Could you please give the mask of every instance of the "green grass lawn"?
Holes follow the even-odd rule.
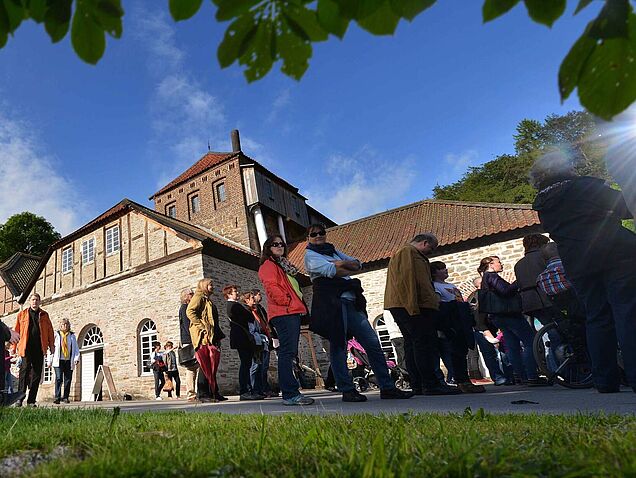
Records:
[[[25,476],[95,477],[134,476],[216,477],[223,476],[299,476],[351,477],[476,476],[636,476],[636,418],[619,416],[564,416],[486,415],[482,411],[460,415],[412,414],[393,416],[269,416],[247,415],[239,416],[203,413],[161,412],[115,414],[111,411],[86,410],[6,409],[0,412],[0,461],[27,455],[29,450],[51,451],[63,447],[64,455],[40,464],[35,469],[21,468]],[[6,475],[8,470],[4,464],[0,476]]]

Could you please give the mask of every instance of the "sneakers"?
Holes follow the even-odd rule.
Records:
[[[438,384],[440,385],[424,389],[424,395],[457,395],[463,392],[457,387],[453,387],[446,385]]]
[[[53,403],[56,404],[60,404],[60,400],[61,399],[57,398],[55,399],[54,399]]]
[[[361,402],[365,402],[367,401],[367,397],[358,392],[354,390],[346,392],[343,392],[342,397],[342,401],[345,402],[350,402],[354,403]]]
[[[288,399],[283,400],[283,404],[286,405],[292,406],[297,405],[310,405],[314,403],[314,399],[310,397],[305,396],[301,394],[300,394]]]
[[[404,391],[397,388],[390,389],[382,389],[380,393],[380,399],[407,399],[412,397],[416,394],[411,391]]]
[[[243,393],[245,394],[241,394],[239,400],[242,401],[248,401],[261,400],[265,398],[264,395],[248,393]]]
[[[36,403],[27,403],[27,407],[33,408],[37,408],[37,407]]]
[[[15,403],[20,405],[15,406],[21,406],[26,394],[24,392],[6,393],[2,392],[0,395],[0,407],[7,407],[12,405]]]
[[[163,399],[163,398],[159,396],[160,397],[156,397],[155,400],[158,401],[162,401]]]
[[[486,390],[484,386],[480,385],[476,385],[469,381],[470,382],[459,383],[458,385],[459,391],[460,389],[462,393],[484,393]]]
[[[220,394],[215,394],[214,399],[219,402],[223,401],[227,401],[228,399],[227,397],[223,396]]]
[[[510,385],[510,384],[506,378],[505,377],[502,377],[495,379],[494,384],[495,386]]]
[[[70,399],[66,398],[62,400],[63,403],[68,404],[71,402],[68,400]]]

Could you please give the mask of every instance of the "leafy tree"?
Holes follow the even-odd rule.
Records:
[[[596,127],[591,114],[579,111],[560,115],[550,115],[543,122],[527,119],[520,121],[516,129],[515,140],[515,155],[503,154],[479,167],[472,167],[459,181],[447,186],[436,186],[433,191],[434,197],[440,199],[479,202],[531,203],[537,193],[528,181],[528,173],[533,163],[546,149],[560,145],[569,145],[570,153],[576,155],[578,173],[609,179],[603,160],[605,146],[597,137]]]
[[[342,39],[352,21],[373,35],[392,35],[402,19],[410,21],[434,4],[437,0],[211,0],[217,6],[216,19],[222,22],[230,22],[217,53],[220,66],[226,67],[236,62],[240,64],[248,81],[255,81],[266,75],[275,63],[281,62],[281,72],[299,80],[308,68],[313,43],[323,41],[332,35]],[[577,88],[581,103],[591,112],[607,120],[627,108],[636,98],[636,17],[630,0],[604,0],[604,5],[597,17],[589,23],[562,63],[558,75],[560,95],[563,101]],[[113,38],[120,38],[123,31],[122,20],[124,13],[120,0],[0,0],[0,49],[6,44],[9,34],[13,34],[24,20],[30,19],[43,24],[53,43],[62,40],[70,29],[72,46],[81,59],[92,64],[97,63],[105,51],[107,34]],[[567,0],[484,0],[482,10],[483,22],[489,22],[505,14],[518,4],[523,2],[531,20],[550,27],[565,13]],[[169,10],[175,22],[189,19],[199,11],[204,0],[168,0]],[[593,0],[578,0],[575,14],[588,7]]]
[[[9,217],[4,225],[0,225],[0,262],[3,262],[16,252],[22,252],[40,256],[45,253],[49,245],[60,239],[60,235],[46,219],[29,212],[23,212]]]

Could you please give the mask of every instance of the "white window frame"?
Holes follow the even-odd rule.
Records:
[[[81,249],[82,265],[88,265],[94,262],[95,256],[95,238],[91,238],[87,240],[83,241],[82,240]]]
[[[141,323],[139,328],[138,349],[138,355],[140,376],[146,376],[153,375],[153,373],[149,366],[153,351],[152,343],[158,340],[158,336],[156,324],[152,319],[144,319]]]
[[[173,203],[166,206],[166,215],[169,217],[177,219],[176,218],[177,213],[176,209],[176,205],[177,204]],[[175,210],[174,211],[174,215],[170,214],[171,209]]]
[[[391,341],[387,326],[386,326],[384,318],[381,315],[376,321],[374,328],[380,342],[381,348],[384,353],[388,356],[389,360],[394,360],[397,364],[397,353]]]
[[[50,352],[46,352],[48,353],[44,359],[44,364],[42,374],[42,384],[49,384],[54,382],[54,373],[52,363],[53,358]]]
[[[62,273],[65,274],[72,272],[73,268],[73,247],[69,246],[62,250]]]
[[[115,253],[119,251],[121,246],[119,226],[115,225],[106,229],[105,234],[105,240],[106,244],[105,247],[107,256]]]
[[[200,197],[198,193],[190,195],[190,207],[191,213],[195,214],[201,211]],[[196,208],[195,205],[195,199],[196,201]]]
[[[224,181],[217,183],[215,186],[215,193],[217,198],[217,202],[222,203],[220,202],[225,202],[227,199],[227,194],[225,185],[225,181]],[[221,195],[220,191],[222,187],[222,195]]]

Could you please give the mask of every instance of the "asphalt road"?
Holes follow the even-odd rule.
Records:
[[[532,388],[518,386],[512,387],[496,387],[488,384],[486,393],[449,396],[419,396],[404,400],[381,400],[378,392],[367,392],[368,401],[362,404],[341,402],[341,394],[324,391],[306,391],[306,394],[317,399],[313,405],[304,407],[294,406],[285,406],[280,398],[275,398],[252,402],[240,402],[237,395],[225,402],[213,404],[193,404],[181,399],[165,399],[161,401],[127,401],[81,402],[64,405],[39,404],[44,407],[87,408],[102,408],[111,409],[117,405],[123,412],[176,411],[239,414],[252,413],[274,415],[293,413],[326,415],[331,414],[348,414],[369,413],[373,414],[420,413],[434,412],[441,413],[462,413],[469,406],[474,412],[481,408],[490,413],[519,413],[564,414],[581,413],[632,414],[636,413],[636,394],[626,387],[618,394],[601,394],[592,389],[586,390],[569,390],[559,386]],[[513,404],[517,401],[535,402],[529,403]]]

